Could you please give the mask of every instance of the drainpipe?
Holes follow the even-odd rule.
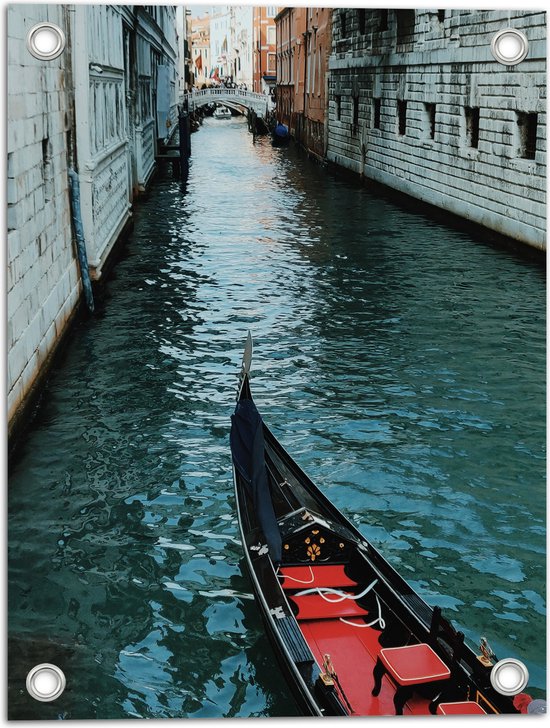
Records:
[[[88,309],[92,314],[94,311],[94,304],[93,295],[87,257],[85,240],[81,214],[79,177],[73,168],[69,168],[68,173],[70,182],[71,196],[71,208],[76,240],[77,251],[79,262],[84,293],[85,301]]]

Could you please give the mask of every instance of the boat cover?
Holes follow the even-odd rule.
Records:
[[[264,454],[264,447],[263,424],[262,419],[253,401],[249,399],[241,399],[237,404],[232,420],[230,439],[233,461],[236,469],[247,485],[248,490],[253,502],[255,512],[267,543],[272,560],[276,564],[281,563],[282,553],[282,541],[275,515],[268,482]]]

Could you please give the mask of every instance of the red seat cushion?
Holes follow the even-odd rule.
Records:
[[[478,703],[471,701],[462,701],[464,702],[442,703],[437,706],[437,714],[446,715],[463,715],[486,714],[486,712]]]
[[[285,577],[282,581],[283,590],[299,590],[311,587],[326,587],[339,588],[357,586],[357,583],[352,580],[345,574],[343,565],[324,565],[320,566],[288,566],[280,568],[279,573]]]
[[[429,645],[421,643],[402,647],[385,648],[380,651],[380,658],[390,675],[401,685],[413,685],[447,679],[450,675],[450,670]]]
[[[297,620],[303,620],[326,619],[342,617],[353,617],[364,616],[369,613],[363,609],[354,601],[350,599],[336,602],[329,602],[317,594],[301,596],[294,596],[290,597],[290,601],[295,603],[298,608]],[[336,599],[336,595],[330,594],[326,596],[330,599]]]

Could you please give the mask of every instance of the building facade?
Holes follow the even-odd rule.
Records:
[[[288,126],[292,135],[312,154],[319,159],[325,159],[327,147],[328,62],[332,43],[331,30],[332,10],[328,8],[298,7],[289,7],[282,10],[276,17],[277,61],[277,114],[280,120]]]
[[[329,63],[329,88],[327,157],[328,161],[534,247],[545,248],[546,206],[545,188],[546,170],[546,19],[543,11],[445,10],[391,10],[341,9],[333,11],[332,54]],[[497,31],[511,26],[525,33],[529,42],[528,57],[517,66],[503,66],[491,56],[491,40]]]
[[[73,207],[69,193],[69,169],[74,169],[79,176],[80,206],[90,277],[99,282],[114,248],[131,220],[131,203],[137,193],[149,183],[154,169],[156,143],[168,136],[176,118],[177,70],[177,48],[174,6],[38,5],[11,5],[7,12],[8,68],[7,97],[7,192],[8,419],[11,432],[77,309],[82,295],[81,271],[76,256],[72,230]],[[39,22],[50,22],[60,27],[67,40],[65,51],[54,60],[41,61],[32,56],[26,45],[27,33]]]
[[[275,89],[276,81],[276,36],[275,19],[278,9],[274,6],[254,6],[253,11],[253,91],[260,93],[270,94]]]
[[[208,13],[200,17],[192,18],[191,23],[191,54],[193,81],[195,86],[200,87],[207,83],[212,71],[212,60],[210,46],[210,17]]]

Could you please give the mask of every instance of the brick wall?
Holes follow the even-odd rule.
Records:
[[[10,421],[41,370],[42,366],[65,328],[79,298],[79,276],[72,243],[70,206],[67,185],[66,137],[71,121],[65,89],[66,76],[64,55],[46,63],[35,59],[26,48],[26,36],[29,29],[40,21],[50,21],[65,29],[65,11],[61,5],[10,5],[7,10],[8,58],[7,89],[8,93],[7,166],[7,298],[8,414]]]
[[[545,13],[530,11],[490,11],[432,10],[402,11],[363,10],[336,10],[333,14],[333,40],[329,82],[328,160],[407,194],[440,207],[537,248],[545,248],[546,108]],[[510,26],[524,31],[531,47],[527,59],[514,68],[497,64],[490,52],[491,39],[498,30]],[[536,146],[526,150],[528,134],[536,134]]]

